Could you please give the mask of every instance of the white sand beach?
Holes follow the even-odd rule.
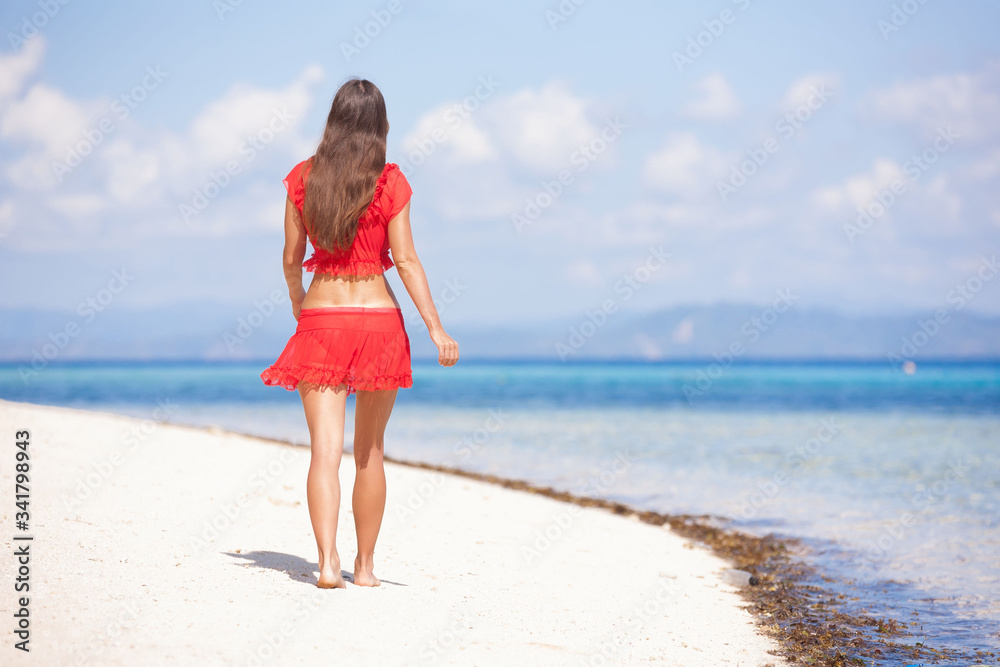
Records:
[[[388,501],[376,556],[378,588],[316,589],[316,554],[305,498],[308,449],[220,431],[144,421],[113,415],[0,401],[3,556],[2,614],[6,621],[3,664],[62,665],[592,665],[625,664],[755,666],[785,663],[769,652],[778,646],[761,633],[737,592],[719,578],[727,563],[669,531],[596,508],[586,508],[461,477],[387,463]],[[15,649],[10,620],[17,606],[14,535],[30,534],[30,657]],[[14,497],[15,431],[30,430],[30,531],[16,531]],[[355,549],[350,500],[354,463],[347,455],[340,471],[344,494],[338,546],[346,570],[354,560]]]

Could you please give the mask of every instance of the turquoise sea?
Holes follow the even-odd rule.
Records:
[[[607,498],[658,511],[718,515],[744,531],[801,538],[808,547],[804,557],[838,582],[830,585],[854,598],[848,611],[895,617],[914,633],[902,641],[939,647],[1000,650],[1000,363],[921,363],[915,374],[906,374],[885,363],[744,363],[724,369],[705,363],[543,363],[526,361],[463,363],[449,370],[430,363],[414,363],[414,388],[400,391],[387,434],[387,453],[396,458],[454,466]],[[67,363],[48,366],[25,381],[17,363],[0,365],[0,398],[113,412],[230,429],[306,444],[308,437],[297,393],[263,385],[258,376],[269,361],[254,363]]]

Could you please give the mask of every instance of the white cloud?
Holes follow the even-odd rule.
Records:
[[[895,84],[887,89],[875,92],[864,106],[875,116],[884,120],[917,126],[926,132],[933,133],[939,128],[952,126],[959,133],[961,142],[1000,136],[1000,70],[1000,62],[992,62],[977,72],[965,72],[931,77],[915,81]]]
[[[262,89],[243,84],[234,85],[219,99],[206,106],[191,123],[189,135],[191,147],[207,166],[222,164],[231,159],[239,159],[237,148],[247,136],[267,133],[275,118],[290,116],[293,122],[301,118],[312,102],[311,87],[322,79],[322,70],[316,66],[310,66],[286,88],[277,90]]]
[[[14,102],[3,113],[0,137],[17,141],[39,144],[51,151],[57,150],[76,140],[86,128],[93,110],[87,111],[83,105],[69,98],[60,91],[45,84],[35,84],[23,98]]]
[[[18,54],[0,56],[0,109],[8,101],[20,93],[27,79],[37,70],[45,50],[45,42],[43,37],[38,36],[26,42],[22,50]]]
[[[750,272],[742,268],[738,268],[731,271],[728,278],[728,285],[734,290],[740,292],[745,292],[752,288],[754,282]]]
[[[4,58],[14,69],[0,73],[0,95],[10,96],[0,108],[0,138],[3,148],[0,170],[12,188],[7,197],[14,225],[25,215],[32,224],[19,225],[19,233],[10,241],[21,247],[57,251],[88,242],[103,243],[119,233],[129,235],[234,235],[264,228],[281,228],[280,210],[272,221],[262,219],[274,187],[255,188],[255,173],[273,159],[289,165],[307,155],[315,145],[300,134],[301,120],[313,102],[311,89],[323,76],[321,68],[311,65],[284,88],[268,89],[236,84],[196,114],[186,129],[180,132],[147,127],[133,114],[124,115],[112,107],[110,98],[78,100],[44,81],[25,86],[41,63],[42,41],[31,40],[20,56]],[[234,185],[222,188],[194,225],[184,223],[178,205],[191,199],[196,188],[204,186],[212,173],[222,173],[230,159],[240,164],[240,174],[229,178]],[[69,164],[70,170],[57,175],[53,169],[57,162]],[[251,135],[258,142],[251,155],[244,150]],[[163,86],[172,84],[167,74]],[[113,227],[117,234],[103,234]]]
[[[787,112],[794,111],[804,105],[815,107],[817,103],[822,104],[829,98],[834,96],[838,93],[840,85],[840,76],[834,73],[812,73],[796,80],[788,88],[779,106],[782,111]]]
[[[702,144],[693,132],[676,132],[668,135],[661,148],[646,158],[643,171],[644,182],[653,189],[679,196],[692,197],[700,196],[711,189],[729,166],[731,159],[716,149]]]
[[[488,135],[473,122],[469,122],[456,129],[452,136],[452,144],[454,157],[460,163],[474,163],[497,158],[497,151]]]
[[[904,180],[904,174],[901,166],[893,160],[886,158],[879,158],[874,161],[869,172],[851,176],[838,185],[821,187],[814,191],[811,198],[814,203],[829,213],[842,214],[845,208],[855,209],[866,206],[872,201],[879,192],[889,189],[894,182]]]
[[[101,156],[107,163],[109,168],[107,185],[109,194],[116,199],[123,202],[135,201],[144,191],[148,195],[153,195],[148,189],[161,177],[160,166],[160,159],[154,150],[139,150],[132,142],[122,139],[110,143]]]
[[[553,81],[539,89],[524,88],[507,95],[493,94],[471,106],[465,101],[447,102],[436,106],[420,116],[403,140],[399,162],[405,173],[419,179],[434,207],[445,219],[460,221],[510,216],[526,206],[525,199],[537,195],[543,179],[552,180],[563,169],[575,171],[579,168],[573,154],[608,130],[594,103],[571,92],[563,82]],[[594,158],[594,165],[612,165],[614,149],[608,148]],[[605,144],[610,147],[618,139],[616,135]]]
[[[654,222],[660,225],[665,223],[670,226],[688,226],[697,225],[704,221],[704,209],[695,207],[686,203],[680,203],[662,204],[641,200],[632,204],[623,212],[625,216],[637,221],[650,223]]]
[[[39,82],[31,87],[21,99],[13,100],[0,114],[0,138],[30,148],[19,159],[8,164],[6,172],[11,181],[20,187],[31,190],[52,188],[58,182],[53,170],[54,162],[64,159],[67,150],[85,140],[84,133],[95,125],[101,109],[106,105],[99,102],[81,103],[70,98],[57,89]]]
[[[509,96],[500,98],[490,106],[488,116],[498,144],[512,153],[520,164],[539,173],[548,174],[568,167],[572,152],[589,142],[599,133],[599,126],[593,121],[589,102],[572,94],[562,82],[551,82],[539,91],[528,88],[520,90]]]
[[[957,231],[957,227],[962,224],[962,215],[965,203],[963,199],[954,189],[951,177],[945,172],[932,178],[927,184],[922,194],[921,210],[924,215],[919,220],[921,230],[932,235],[951,235]]]
[[[643,357],[654,362],[663,358],[663,351],[659,344],[648,335],[642,332],[637,332],[633,339]]]
[[[880,203],[879,209],[885,211],[876,215],[874,224],[889,238],[897,238],[904,234],[930,238],[953,235],[966,230],[967,225],[963,217],[966,207],[965,199],[955,187],[953,177],[947,173],[928,174],[915,181],[908,177],[903,168],[893,160],[881,158],[874,161],[869,170],[843,180],[840,184],[818,188],[809,195],[812,203],[817,206],[819,214],[841,219],[846,222],[858,219],[859,211],[867,209],[876,202]]]
[[[597,287],[603,284],[600,272],[596,266],[592,261],[584,259],[578,259],[569,264],[566,269],[566,274],[572,283],[592,287]]]
[[[413,164],[443,160],[450,166],[491,161],[505,162],[508,166],[550,176],[555,172],[569,167],[573,152],[599,135],[603,121],[598,121],[591,101],[572,94],[564,83],[555,80],[540,89],[525,88],[506,95],[496,95],[483,101],[474,109],[465,108],[458,111],[464,102],[446,102],[422,114],[403,141],[404,154]]]
[[[686,104],[680,111],[680,116],[697,120],[718,121],[730,120],[739,116],[742,111],[742,105],[723,74],[717,73],[708,76],[697,82],[694,87],[698,92],[703,93],[701,97]]]
[[[429,159],[438,159],[443,155],[451,165],[473,164],[498,158],[499,154],[488,133],[478,126],[474,117],[468,117],[454,112],[456,104],[444,104],[423,114],[403,140],[402,145],[408,161],[415,165]]]
[[[0,203],[0,242],[4,239],[13,227],[14,225],[13,219],[15,208],[13,201],[8,199]]]
[[[694,337],[694,322],[692,318],[688,317],[681,321],[671,334],[671,338],[672,342],[680,344],[686,344],[691,342]]]
[[[85,219],[106,211],[108,207],[108,202],[106,198],[95,194],[80,194],[76,195],[58,195],[47,197],[45,203],[49,208],[60,213],[64,217],[70,219]]]

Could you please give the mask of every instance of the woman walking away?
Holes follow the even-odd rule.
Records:
[[[383,273],[394,265],[438,349],[440,365],[453,366],[459,358],[458,345],[443,329],[424,272],[413,245],[409,217],[411,188],[396,164],[385,164],[386,138],[389,128],[384,99],[378,88],[368,80],[351,79],[335,95],[322,139],[314,156],[296,165],[284,181],[287,192],[283,265],[297,327],[276,362],[260,375],[265,384],[299,390],[310,435],[311,460],[307,481],[308,508],[317,543],[320,588],[345,588],[336,542],[340,501],[339,467],[343,450],[346,397],[356,393],[354,448],[356,475],[352,498],[357,541],[353,583],[362,586],[379,586],[373,571],[375,546],[384,512],[386,489],[383,465],[384,433],[398,389],[412,386],[409,342],[399,305]],[[306,293],[302,284],[302,268],[315,273]],[[308,238],[315,251],[303,264]]]

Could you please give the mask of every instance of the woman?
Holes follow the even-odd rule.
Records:
[[[399,305],[383,273],[393,264],[426,325],[444,366],[453,366],[458,360],[458,345],[442,328],[424,272],[413,246],[409,218],[411,188],[395,163],[385,164],[386,138],[389,127],[383,96],[377,87],[367,80],[351,79],[339,89],[333,101],[322,139],[314,156],[294,167],[286,179],[284,270],[297,327],[277,361],[260,375],[265,383],[299,390],[310,434],[311,461],[307,479],[308,508],[319,551],[319,588],[345,588],[336,542],[340,501],[339,468],[343,449],[346,397],[356,393],[354,448],[356,476],[352,499],[358,544],[353,583],[362,586],[379,586],[373,571],[374,550],[384,510],[386,491],[383,463],[383,436],[398,389],[412,386],[409,343]],[[307,293],[302,286],[302,267],[315,273]],[[303,264],[307,238],[315,248],[312,257]]]

